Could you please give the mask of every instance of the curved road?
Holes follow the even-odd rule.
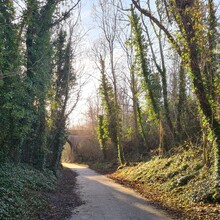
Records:
[[[77,179],[78,185],[78,189],[81,199],[86,203],[74,209],[72,216],[69,220],[170,220],[171,218],[164,212],[156,208],[149,204],[146,200],[133,190],[126,188],[121,185],[116,183],[112,180],[104,176],[99,174],[92,170],[84,166],[73,164],[63,164],[70,168],[78,173]]]

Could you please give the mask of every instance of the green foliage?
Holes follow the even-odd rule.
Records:
[[[43,196],[43,192],[47,192],[55,190],[55,181],[56,179],[50,171],[41,172],[24,165],[17,166],[10,164],[1,164],[0,169],[0,198],[1,196],[0,205],[0,219],[4,220],[9,219],[17,220],[24,219],[32,219],[30,220],[38,219],[39,215],[45,208],[47,201],[45,197]]]
[[[75,77],[75,73],[72,69],[72,63],[71,65],[72,57],[72,51],[71,38],[67,41],[67,33],[61,29],[57,37],[54,42],[53,52],[53,57],[54,65],[52,69],[53,77],[52,77],[50,90],[48,92],[50,103],[50,109],[49,132],[49,136],[48,141],[49,149],[52,154],[52,159],[49,165],[55,173],[58,167],[59,167],[63,145],[65,144],[67,136],[66,125],[66,116],[65,114],[67,106],[67,102],[69,97],[69,92],[72,87],[75,83],[76,79]]]
[[[177,182],[177,186],[182,186],[186,185],[189,181],[195,177],[195,174],[188,174],[190,175],[186,175],[179,178]]]
[[[118,153],[118,159],[120,164],[123,164],[125,159],[124,158],[123,148],[121,144],[120,138],[121,134],[121,120],[119,114],[119,108],[116,103],[115,96],[113,89],[111,85],[106,76],[105,67],[105,62],[101,56],[99,61],[101,68],[100,67],[101,73],[101,79],[100,92],[102,101],[102,105],[104,109],[104,122],[105,135],[109,134],[108,135]]]
[[[153,73],[150,68],[148,56],[148,47],[146,43],[145,37],[144,37],[140,21],[140,19],[134,11],[133,6],[131,8],[131,13],[130,20],[132,31],[132,35],[131,44],[133,44],[135,48],[135,65],[136,71],[138,71],[140,76],[144,78],[144,82],[142,86],[147,89],[147,102],[150,107],[148,107],[149,111],[149,115],[150,117],[158,119],[160,110],[159,108],[160,104],[161,92],[161,88],[159,80],[158,73]]]
[[[17,32],[16,27],[12,22],[14,19],[14,11],[13,2],[10,0],[3,0],[1,1],[0,10],[0,73],[5,75],[10,74],[11,76],[12,72],[9,71],[14,71],[16,68],[18,64],[18,57],[16,33]]]
[[[107,131],[108,133],[107,125],[106,121],[103,115],[99,115],[98,120],[98,126],[97,130],[98,138],[100,145],[100,147],[103,153],[104,159],[106,159],[106,143],[108,138],[108,134]]]
[[[18,163],[20,157],[18,156],[21,150],[21,138],[23,134],[23,130],[20,126],[22,123],[24,109],[22,105],[23,97],[24,93],[22,81],[17,72],[19,63],[19,55],[17,43],[17,34],[16,25],[12,22],[14,19],[14,10],[12,1],[2,1],[0,7],[0,79],[1,83],[0,96],[0,142],[1,147],[0,152],[0,161],[13,160]],[[10,133],[15,133],[11,137]]]
[[[2,0],[0,7],[0,132],[0,163],[5,161],[18,163],[23,162],[42,170],[52,164],[49,158],[54,158],[56,166],[52,167],[56,170],[60,161],[62,147],[66,139],[66,118],[65,113],[70,86],[76,81],[71,66],[71,40],[66,40],[66,34],[62,30],[59,36],[58,43],[53,44],[51,29],[54,17],[54,13],[58,3],[47,1],[42,6],[42,1],[30,0],[25,2],[27,9],[24,13],[22,22],[25,27],[25,35],[20,32],[20,24],[15,24],[15,13],[13,1]],[[26,42],[26,47],[22,46],[22,42]],[[56,144],[56,147],[51,147]]]
[[[132,181],[136,181],[158,188],[158,190],[163,190],[167,193],[171,193],[172,197],[176,197],[176,200],[186,201],[189,205],[193,202],[219,202],[218,194],[216,194],[215,185],[215,179],[213,175],[214,170],[208,171],[208,168],[201,163],[203,155],[201,150],[197,148],[190,146],[191,149],[184,150],[180,148],[175,150],[177,151],[167,159],[161,159],[156,157],[148,162],[144,163],[144,162],[136,164],[133,166],[124,167],[124,168],[117,171],[115,175],[119,175],[127,180]]]
[[[46,103],[49,87],[51,80],[51,62],[52,48],[51,39],[50,24],[52,23],[53,13],[55,9],[55,5],[52,5],[48,2],[45,7],[41,7],[39,2],[35,1],[27,1],[27,9],[30,11],[27,15],[26,21],[27,23],[26,42],[27,54],[27,70],[25,80],[26,84],[26,92],[29,96],[26,102],[27,107],[31,110],[34,117],[34,119],[31,123],[31,137],[26,142],[26,151],[30,151],[32,159],[30,163],[39,169],[43,169],[45,165],[46,154],[47,150],[47,120],[46,122],[47,116]],[[27,149],[32,146],[31,150]]]

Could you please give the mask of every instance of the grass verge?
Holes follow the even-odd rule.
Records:
[[[172,156],[162,159],[158,157],[154,157],[151,161],[131,164],[129,166],[119,167],[117,171],[107,175],[118,182],[134,189],[138,191],[151,202],[159,207],[164,209],[174,216],[175,219],[194,220],[202,219],[207,220],[215,220],[220,219],[220,205],[213,196],[215,193],[215,182],[213,178],[213,170],[203,165],[203,158],[201,150],[194,148],[184,150],[180,148],[175,151]],[[98,169],[96,167],[102,164],[97,164],[90,167],[98,171],[102,169],[100,166]]]

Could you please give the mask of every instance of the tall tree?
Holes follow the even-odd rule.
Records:
[[[32,132],[31,145],[28,140],[27,145],[29,145],[26,149],[32,146],[31,155],[31,160],[34,165],[38,168],[43,169],[45,163],[47,134],[46,117],[47,114],[46,109],[46,98],[50,82],[50,70],[52,49],[50,40],[51,36],[50,30],[52,22],[54,12],[57,4],[53,1],[48,1],[45,5],[41,6],[39,2],[35,0],[27,0],[27,31],[26,36],[27,58],[27,91],[29,95],[29,100],[27,104],[30,109],[32,109],[32,113],[35,118],[32,123]]]
[[[177,46],[176,42],[168,30],[148,11],[142,8],[138,2],[139,1],[132,0],[137,9],[146,16],[150,18],[156,25],[164,31],[170,41],[174,44],[176,49],[180,56],[185,55],[189,64],[191,71],[191,73],[195,94],[198,100],[198,107],[201,113],[201,116],[204,122],[209,126],[213,140],[213,145],[215,153],[215,175],[218,182],[220,178],[220,124],[218,114],[218,109],[216,101],[213,97],[217,94],[220,84],[217,76],[214,74],[215,90],[212,85],[211,90],[206,86],[208,86],[207,82],[210,82],[210,75],[213,70],[209,73],[204,66],[204,62],[206,65],[208,61],[211,57],[207,55],[207,46],[209,47],[208,51],[213,51],[213,45],[215,45],[216,39],[211,43],[207,44],[206,39],[210,38],[211,35],[215,36],[215,25],[213,26],[215,18],[215,13],[213,5],[214,1],[209,1],[208,6],[209,11],[204,13],[206,6],[206,2],[194,0],[190,1],[186,0],[183,1],[177,0],[166,1],[169,3],[169,8],[173,15],[176,23],[183,34],[187,50],[185,54],[182,53]],[[205,24],[207,20],[205,16],[208,14],[209,18],[209,25]],[[211,31],[205,31],[203,30],[213,30]],[[209,33],[209,37],[207,37],[207,33]]]
[[[135,71],[135,55],[134,53],[135,49],[133,44],[131,41],[131,37],[132,33],[131,27],[127,28],[127,22],[122,22],[120,29],[121,34],[118,37],[120,45],[126,57],[126,62],[128,70],[128,75],[125,71],[124,76],[124,80],[126,83],[126,80],[131,93],[130,97],[129,95],[129,91],[127,95],[131,98],[132,111],[133,109],[132,116],[130,115],[127,116],[132,118],[129,120],[133,121],[130,124],[132,133],[131,134],[131,141],[135,142],[134,147],[138,154],[141,154],[142,149],[141,148],[141,143],[140,138],[141,134],[144,141],[145,146],[147,145],[146,142],[146,135],[142,125],[142,120],[140,120],[139,101],[138,97],[139,95],[139,82],[140,80],[138,76],[137,71]],[[130,16],[126,14],[126,18],[123,14],[124,19],[125,19]]]
[[[99,55],[99,60],[101,76],[101,82],[100,91],[102,100],[102,104],[104,108],[105,115],[102,121],[102,128],[106,134],[101,137],[103,138],[108,135],[110,138],[114,146],[118,153],[118,160],[120,164],[124,164],[124,162],[125,162],[123,149],[120,142],[119,135],[119,127],[118,129],[119,124],[117,104],[115,102],[114,93],[113,89],[106,76],[105,62],[102,56],[103,55]]]
[[[117,124],[115,127],[116,131],[115,131],[117,136],[118,154],[120,163],[124,163],[123,148],[121,141],[121,137],[120,108],[118,97],[118,85],[116,72],[115,51],[116,37],[118,32],[117,31],[117,27],[118,17],[119,11],[117,7],[115,7],[116,1],[114,0],[110,0],[106,1],[102,0],[99,0],[97,9],[96,14],[96,18],[99,26],[101,30],[107,45],[109,59],[110,69],[110,73],[112,77],[115,104],[116,108],[116,112],[114,116],[111,117],[117,117],[114,119]]]
[[[140,70],[141,74],[143,77],[145,81],[145,85],[148,93],[148,103],[149,107],[148,108],[152,110],[151,113],[156,120],[154,120],[158,123],[159,129],[160,144],[159,146],[161,155],[163,155],[164,154],[166,150],[166,146],[164,142],[164,128],[162,115],[161,111],[160,96],[160,85],[156,74],[152,73],[147,56],[147,50],[148,48],[145,40],[143,34],[142,28],[140,23],[140,19],[134,11],[134,9],[132,5],[131,7],[131,15],[130,19],[133,33],[132,39],[132,43],[134,43],[136,51],[136,64]]]
[[[150,23],[157,41],[159,50],[159,54],[157,55],[156,55],[154,46],[152,45],[154,44],[150,36],[150,33],[149,28],[146,24],[142,15],[142,21],[149,45],[153,62],[156,68],[156,69],[160,75],[161,82],[163,103],[164,113],[167,123],[173,137],[175,138],[174,127],[171,117],[169,102],[168,97],[167,73],[167,71],[166,62],[164,52],[165,49],[163,44],[164,38],[163,32],[160,28],[157,32],[157,30],[154,23],[150,20]],[[158,1],[156,5],[158,17],[158,18],[161,24],[164,19],[163,12],[162,13],[160,1]],[[150,2],[148,0],[148,7],[150,11],[151,9]]]
[[[54,67],[52,70],[54,77],[55,81],[52,85],[51,92],[52,95],[51,100],[51,124],[50,137],[48,144],[50,146],[49,148],[52,152],[52,159],[50,162],[50,166],[54,173],[58,169],[61,157],[63,146],[65,144],[67,132],[66,131],[66,122],[67,118],[66,112],[67,108],[67,104],[70,97],[70,91],[72,87],[75,83],[76,78],[75,77],[75,73],[71,63],[73,59],[72,48],[72,34],[73,28],[70,32],[68,41],[66,38],[67,33],[61,29],[54,44],[55,55],[54,60]]]
[[[13,5],[13,1],[3,0],[0,5],[0,143],[1,147],[0,150],[0,161],[11,160],[19,162],[22,142],[21,136],[23,135],[24,130],[21,126],[23,115],[24,110],[22,106],[23,85],[19,73],[19,54],[17,44],[17,28],[13,21],[15,18],[15,10]]]

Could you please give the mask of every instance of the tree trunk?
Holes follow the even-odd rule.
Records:
[[[192,20],[190,15],[187,11],[186,4],[180,4],[180,0],[176,0],[177,8],[179,12],[181,21],[185,32],[186,41],[188,46],[189,52],[190,67],[191,67],[193,78],[193,84],[195,89],[195,93],[199,102],[199,106],[205,118],[211,129],[215,143],[214,142],[215,154],[215,159],[216,179],[220,181],[220,123],[216,116],[216,108],[215,104],[212,104],[208,98],[211,94],[207,94],[207,91],[204,85],[204,82],[201,70],[199,64],[200,64],[199,53],[200,50],[197,39],[194,21]],[[196,2],[191,0],[189,7],[193,7]],[[208,78],[208,73],[206,72],[203,74]]]
[[[176,137],[177,135],[177,141],[180,142],[183,140],[183,135],[182,118],[184,110],[186,107],[186,86],[185,88],[186,81],[185,77],[186,78],[184,70],[183,64],[182,61],[180,65],[179,76],[179,97],[177,109],[177,132]]]
[[[131,90],[132,94],[133,108],[134,125],[134,140],[136,146],[137,146],[136,150],[137,148],[137,153],[140,154],[141,152],[139,138],[138,120],[138,104],[137,91],[137,87],[136,83],[137,83],[135,78],[134,67],[132,67],[130,71],[131,79]]]

